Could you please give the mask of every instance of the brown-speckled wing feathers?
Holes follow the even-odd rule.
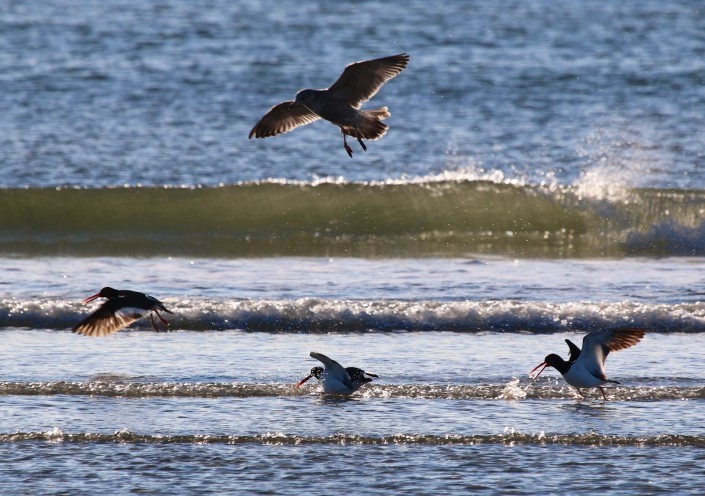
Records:
[[[335,83],[328,88],[328,92],[335,95],[339,98],[349,101],[353,107],[358,108],[360,104],[372,98],[386,82],[400,73],[408,65],[409,57],[406,53],[392,56],[349,64]]]
[[[300,104],[292,105],[295,101],[285,101],[271,108],[255,125],[249,133],[249,138],[265,138],[288,132],[300,126],[308,124],[321,118],[311,111],[305,106]]]

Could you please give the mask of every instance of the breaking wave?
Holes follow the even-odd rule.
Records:
[[[374,183],[266,181],[209,187],[128,187],[95,189],[55,188],[0,189],[0,253],[29,255],[122,256],[152,256],[159,255],[215,257],[310,256],[402,257],[459,256],[471,253],[490,253],[515,256],[566,257],[594,257],[636,255],[705,255],[705,226],[702,213],[705,209],[705,190],[626,189],[619,195],[588,195],[581,186],[531,185],[479,180],[439,178]]]
[[[164,303],[175,313],[170,318],[172,330],[202,331],[239,330],[254,332],[314,333],[349,332],[412,332],[435,331],[464,332],[524,332],[543,333],[592,330],[625,325],[640,327],[652,332],[705,332],[705,302],[693,302],[670,304],[627,301],[613,302],[577,302],[559,303],[515,300],[455,301],[355,300],[335,300],[304,298],[291,300],[229,299],[165,299]],[[89,312],[86,306],[74,301],[47,299],[25,299],[7,298],[0,300],[0,328],[71,329]],[[130,329],[151,329],[147,318],[134,324]]]

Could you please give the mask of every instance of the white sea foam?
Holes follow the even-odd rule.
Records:
[[[512,378],[505,386],[500,396],[501,399],[514,400],[518,400],[526,398],[527,394],[525,389],[521,387],[520,379],[516,378]]]
[[[443,331],[466,332],[494,331],[513,332],[549,332],[569,330],[583,330],[621,325],[634,325],[656,331],[705,332],[705,303],[654,304],[631,301],[609,302],[554,302],[507,300],[454,301],[352,300],[331,300],[316,298],[303,298],[292,300],[254,299],[237,300],[207,299],[162,299],[174,313],[171,323],[173,330],[216,330],[239,329],[270,332],[362,332],[371,330],[382,331]],[[85,315],[85,309],[77,304],[68,304],[64,301],[27,301],[5,300],[0,303],[0,327],[58,328],[63,329],[72,326]],[[149,322],[145,319],[132,327],[149,329]]]

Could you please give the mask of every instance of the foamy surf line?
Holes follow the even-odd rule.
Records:
[[[369,436],[340,433],[326,436],[302,436],[273,432],[251,435],[202,434],[158,435],[134,433],[127,430],[117,431],[113,433],[65,433],[59,427],[48,431],[0,433],[0,443],[44,442],[55,443],[102,443],[157,444],[242,445],[253,444],[283,446],[318,445],[411,445],[426,446],[449,445],[503,445],[507,446],[524,445],[554,445],[600,447],[705,447],[705,436],[691,435],[663,435],[647,437],[613,436],[590,433],[586,434],[525,434],[514,432],[492,435],[435,435],[411,433],[400,433],[383,436]]]
[[[155,383],[90,381],[86,382],[74,381],[0,382],[0,396],[51,396],[55,395],[121,398],[229,398],[306,397],[319,395],[319,386],[313,385],[297,389],[290,383],[177,383],[165,382]],[[354,394],[352,398],[415,400],[477,400],[481,401],[543,399],[571,399],[578,398],[576,391],[568,386],[542,382],[535,383],[528,380],[513,379],[503,384],[379,384],[367,386]],[[705,400],[705,386],[670,386],[654,385],[654,381],[640,380],[634,385],[611,386],[607,390],[611,401],[654,401]],[[646,386],[640,382],[653,382]]]
[[[253,332],[312,333],[448,331],[452,332],[521,332],[544,333],[575,331],[590,331],[602,328],[628,325],[640,327],[650,332],[705,332],[705,303],[651,304],[630,301],[616,302],[581,302],[559,303],[503,300],[467,301],[332,300],[314,298],[304,298],[293,300],[222,300],[162,299],[175,314],[170,317],[171,331],[215,331],[238,330]],[[0,300],[0,328],[67,330],[76,325],[88,312],[86,306],[79,303],[48,299],[24,300],[11,299]],[[144,319],[123,332],[151,329],[148,320]]]

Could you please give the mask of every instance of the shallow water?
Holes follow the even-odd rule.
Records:
[[[278,3],[164,0],[142,4],[88,0],[73,5],[58,0],[0,3],[0,375],[0,492],[10,494],[227,494],[390,494],[518,494],[522,493],[695,494],[702,492],[705,433],[703,262],[705,254],[704,11],[696,1],[556,2],[446,3],[428,7],[428,2]],[[408,52],[411,64],[367,105],[390,107],[389,134],[348,158],[336,128],[320,122],[273,139],[247,140],[248,131],[267,109],[305,87],[326,87],[350,61]],[[591,330],[624,325],[642,327],[648,334],[636,347],[609,355],[606,373],[621,384],[607,387],[608,403],[594,390],[582,398],[552,369],[532,383],[526,374],[552,352],[567,356],[566,338],[578,343]],[[169,332],[154,333],[145,321],[102,340],[73,335],[70,328],[97,306],[79,303],[106,285],[149,292],[173,310]],[[321,397],[313,380],[297,391],[292,387],[318,363],[307,355],[312,349],[380,376],[349,398]]]
[[[242,490],[293,493],[305,486],[318,491],[337,491],[351,484],[363,493],[399,489],[461,493],[471,487],[490,492],[530,489],[539,479],[548,492],[567,487],[588,493],[577,481],[596,480],[589,490],[604,486],[612,490],[693,491],[702,461],[704,380],[691,350],[703,347],[701,334],[651,334],[635,348],[610,356],[608,372],[623,383],[607,389],[610,402],[604,403],[595,391],[583,400],[553,372],[532,383],[525,374],[549,351],[564,352],[563,334],[461,333],[347,333],[327,335],[246,333],[237,331],[152,333],[126,331],[105,339],[89,339],[63,331],[3,330],[3,343],[14,343],[2,358],[4,380],[0,385],[4,415],[0,427],[0,450],[13,464],[3,464],[4,478],[25,489],[90,491],[130,473],[122,488],[167,491],[166,476],[185,493],[199,485],[212,492]],[[346,364],[360,366],[381,376],[349,398],[320,396],[315,385],[296,390],[292,387],[315,362],[306,356],[310,349],[322,350]],[[598,481],[606,463],[621,474],[619,481]],[[51,483],[39,485],[29,474],[58,472]],[[666,475],[674,466],[669,452],[677,453],[679,478]],[[78,467],[69,481],[60,474],[67,465]],[[653,456],[667,458],[653,465]],[[32,460],[32,470],[22,469]]]

